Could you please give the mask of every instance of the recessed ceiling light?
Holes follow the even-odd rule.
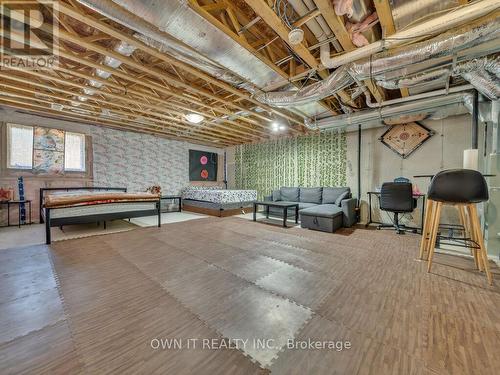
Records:
[[[204,120],[204,116],[194,113],[190,113],[185,115],[186,120],[191,123],[195,124],[199,124],[200,123]]]

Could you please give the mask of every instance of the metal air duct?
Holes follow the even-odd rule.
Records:
[[[447,115],[456,114],[457,104],[464,106],[466,102],[472,100],[472,94],[462,92],[448,95],[438,96],[430,96],[426,98],[409,102],[400,101],[400,104],[394,104],[379,108],[355,112],[351,114],[342,115],[318,121],[317,124],[319,129],[323,130],[335,128],[342,128],[347,126],[368,123],[380,123],[385,119],[391,119],[393,123],[398,116],[407,116],[411,114],[426,112],[431,114],[438,112],[441,119],[445,115],[444,108],[451,106],[451,109]]]
[[[146,44],[163,52],[167,53],[184,62],[192,65],[218,78],[236,86],[240,85],[244,83],[244,79],[211,60],[184,43],[165,32],[145,21],[140,15],[142,13],[147,14],[147,8],[148,4],[141,4],[148,2],[134,1],[118,5],[109,0],[77,0],[82,4],[107,17],[136,31],[134,36]],[[172,13],[172,6],[175,4],[167,4],[161,3],[157,5],[170,7],[170,12],[151,12],[154,14]],[[148,6],[154,7],[155,3]]]
[[[195,12],[185,0],[171,0],[167,1],[141,0],[128,1],[122,0],[77,0],[78,2],[111,19],[135,31],[137,38],[148,45],[174,57],[236,87],[244,89],[253,94],[258,93],[260,89],[265,91],[267,87],[280,87],[287,82],[282,76],[227,35]],[[310,103],[309,106],[294,108],[305,113],[300,115],[314,116],[326,110],[318,103]]]
[[[490,73],[483,69],[480,69],[476,71],[472,71],[465,73],[461,74],[463,78],[470,82],[476,89],[491,100],[495,101],[500,99],[500,82],[497,77],[494,76]]]
[[[449,76],[451,72],[447,69],[441,69],[434,71],[421,73],[414,75],[394,80],[390,80],[384,81],[383,80],[377,81],[377,85],[387,89],[412,88],[424,84],[431,82],[440,81],[445,81]]]
[[[257,100],[271,106],[282,107],[292,106],[296,103],[305,103],[322,99],[333,94],[355,82],[370,79],[376,79],[382,86],[389,78],[398,80],[407,77],[412,65],[425,61],[424,70],[443,63],[443,57],[451,60],[451,54],[460,50],[465,50],[500,37],[500,30],[497,20],[486,24],[477,26],[468,26],[458,31],[441,35],[430,40],[398,49],[389,53],[378,54],[369,59],[345,65],[339,68],[323,81],[303,88],[297,91],[286,91],[267,93],[254,96]],[[493,52],[489,49],[479,52],[484,54]],[[486,64],[492,70],[496,69],[493,64]],[[461,59],[468,57],[465,52]],[[387,84],[395,86],[394,81]],[[421,79],[430,77],[418,77]]]
[[[285,108],[293,106],[302,105],[312,102],[318,101],[339,91],[349,86],[354,83],[353,79],[348,73],[347,67],[340,67],[326,79],[322,81],[305,87],[295,91],[281,91],[265,93],[261,93],[254,95],[254,98],[260,102],[276,107],[281,107]]]
[[[367,58],[376,53],[402,45],[411,41],[415,41],[432,35],[436,35],[445,31],[466,23],[470,21],[486,15],[500,8],[500,2],[497,0],[481,0],[453,10],[446,14],[402,31],[397,32],[389,37],[347,53],[332,58],[326,52],[327,45],[323,54],[321,62],[326,68],[335,68],[363,58]]]

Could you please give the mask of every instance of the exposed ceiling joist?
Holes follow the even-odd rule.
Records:
[[[196,76],[204,80],[253,103],[265,109],[289,120],[294,124],[302,126],[302,121],[295,116],[290,115],[283,111],[262,104],[252,99],[248,93],[241,91],[226,83],[216,79],[205,73],[189,65],[160,52],[153,48],[146,45],[140,41],[122,32],[115,29],[103,22],[63,4],[60,4],[60,11],[73,18],[78,19],[84,17],[86,24],[111,36],[119,40],[122,40],[159,59],[163,61],[171,63],[187,72]],[[269,122],[271,118],[256,113],[253,115]]]
[[[314,0],[314,1],[328,25],[331,29],[344,50],[349,51],[356,49],[342,19],[336,15],[332,4],[330,0]],[[370,80],[365,80],[364,83],[367,86],[371,93],[378,102],[382,102],[385,98],[382,90],[379,90],[377,86]]]
[[[62,93],[68,95],[73,101],[75,96],[79,96],[98,103],[105,106],[103,108],[109,109],[114,106],[119,106],[125,109],[130,108],[130,105],[137,104],[137,99],[125,97],[121,95],[106,92],[96,89],[96,92],[110,99],[101,99],[94,95],[88,95],[55,86],[55,82],[60,84],[78,88],[85,88],[80,84],[53,77],[51,78],[52,84],[40,83],[32,82],[32,77],[44,79],[47,77],[39,73],[31,71],[25,71],[30,77],[21,77],[6,73],[0,73],[0,77],[17,82],[27,84],[31,83],[32,86],[53,91]],[[194,129],[192,124],[163,114],[157,110],[157,105],[143,103],[144,107],[150,110],[156,110],[156,116],[175,122],[176,125],[188,129]],[[214,133],[229,134],[237,137],[239,133],[247,137],[250,135],[237,129],[229,132],[227,129],[221,130],[217,128],[202,124],[197,127],[204,129],[209,129]],[[148,111],[139,110],[140,113],[147,115]],[[174,113],[182,116],[182,113],[176,112],[172,112]],[[123,102],[122,105],[117,103]]]
[[[382,29],[382,38],[385,38],[395,33],[396,30],[389,0],[374,0],[374,4],[377,12]],[[409,90],[406,88],[402,88],[400,91],[402,96],[405,97],[409,96]]]
[[[276,33],[289,47],[301,59],[312,69],[318,71],[318,74],[324,79],[328,77],[328,74],[317,60],[303,43],[293,45],[288,42],[288,35],[289,31],[275,12],[268,5],[264,0],[244,0],[253,10],[267,25],[273,29]],[[355,105],[352,102],[350,97],[342,90],[339,94],[343,101]],[[314,16],[315,13],[311,14]]]
[[[0,104],[10,107],[40,114],[44,116],[51,115],[55,118],[72,121],[76,120],[82,122],[94,125],[103,125],[120,130],[127,130],[142,133],[150,134],[170,139],[189,141],[193,143],[204,144],[218,147],[232,144],[215,142],[211,139],[207,139],[203,142],[204,137],[199,137],[193,138],[154,129],[148,129],[142,126],[122,121],[118,121],[107,119],[103,119],[99,117],[86,115],[75,113],[68,115],[52,109],[49,104],[45,105],[35,104],[33,98],[28,101],[24,101],[20,98],[5,97],[0,94]]]

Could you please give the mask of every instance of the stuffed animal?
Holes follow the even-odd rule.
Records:
[[[161,187],[158,185],[154,185],[149,187],[145,190],[148,192],[156,195],[160,195],[161,193]]]

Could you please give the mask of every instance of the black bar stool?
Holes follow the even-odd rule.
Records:
[[[485,201],[489,199],[488,189],[486,181],[481,173],[475,170],[461,169],[454,169],[440,172],[434,176],[429,187],[425,221],[422,233],[422,237],[420,249],[420,258],[424,260],[424,254],[428,252],[428,272],[430,272],[432,266],[432,262],[439,226],[441,211],[443,205],[453,205],[459,209],[460,217],[465,229],[465,232],[470,234],[473,243],[477,244],[477,248],[472,249],[476,265],[480,270],[484,268],[489,284],[492,285],[492,276],[489,268],[486,250],[478,216],[476,204]]]

